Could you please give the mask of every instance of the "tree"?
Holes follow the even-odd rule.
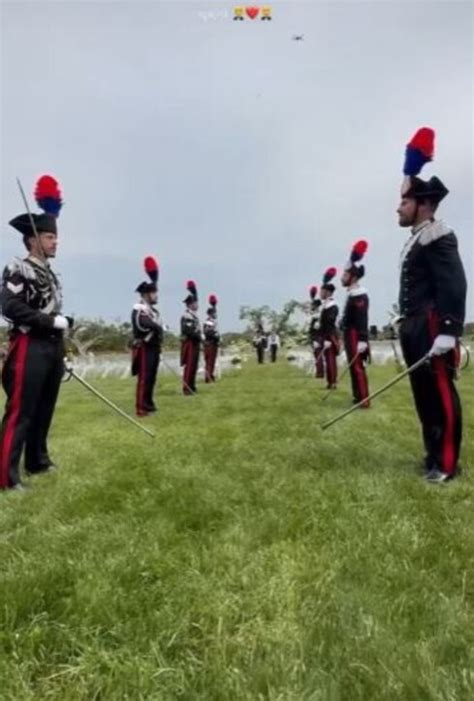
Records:
[[[291,318],[296,311],[304,311],[305,307],[302,303],[295,300],[290,300],[285,304],[280,312],[273,310],[267,305],[254,308],[247,306],[240,306],[239,318],[242,320],[247,320],[249,323],[245,332],[246,336],[251,336],[254,332],[256,326],[260,323],[274,330],[280,335],[288,337],[297,335],[301,331],[296,323],[291,323]]]

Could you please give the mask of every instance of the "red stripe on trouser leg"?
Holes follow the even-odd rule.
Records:
[[[313,351],[315,362],[315,374],[316,378],[320,378],[324,377],[324,369],[323,354],[322,350],[319,348]]]
[[[1,442],[0,473],[0,488],[4,489],[8,487],[8,478],[9,464],[15,431],[17,426],[21,406],[21,402],[25,373],[26,359],[29,343],[29,338],[25,335],[21,335],[16,338],[13,343],[9,355],[11,358],[16,351],[13,371],[14,375],[13,384],[14,389],[11,399],[11,407],[9,407],[9,416],[6,423]]]
[[[361,357],[359,355],[353,363],[353,371],[355,375],[359,401],[366,399],[368,395],[368,387],[365,370]],[[358,337],[358,332],[354,329],[350,329],[351,351],[351,360],[357,355]],[[368,406],[367,402],[364,406]]]
[[[326,369],[327,379],[328,385],[332,385],[336,383],[337,377],[337,368],[334,348],[332,346],[324,352],[326,363]]]
[[[446,360],[444,356],[432,357],[432,366],[436,380],[437,387],[440,394],[445,420],[442,442],[442,461],[441,470],[450,474],[454,472],[456,465],[456,455],[454,437],[455,413],[449,383]],[[428,312],[428,325],[432,343],[437,335],[438,314],[431,308]]]
[[[184,342],[184,354],[183,385],[183,391],[187,394],[191,392],[190,384],[191,380],[192,369],[193,351],[193,346],[192,341],[188,340]]]
[[[212,355],[213,348],[210,344],[204,347],[205,365],[205,381],[210,382],[213,377],[213,359]]]
[[[443,461],[442,470],[450,474],[454,472],[456,466],[456,462],[454,442],[454,435],[455,413],[450,390],[446,364],[446,360],[442,357],[433,357],[432,362],[434,371],[445,417],[445,424],[443,434],[442,447],[442,457]]]
[[[139,378],[137,388],[137,403],[136,405],[137,413],[140,413],[146,410],[144,406],[145,380],[146,382],[146,350],[144,346],[141,346],[139,350],[140,354],[139,369]]]
[[[368,394],[368,387],[365,370],[363,363],[359,355],[354,363],[354,368],[356,373],[358,386],[360,395],[360,401],[367,398]],[[368,403],[364,404],[368,406]]]

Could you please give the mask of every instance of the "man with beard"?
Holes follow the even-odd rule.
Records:
[[[439,205],[449,191],[437,176],[432,176],[427,182],[417,177],[426,162],[432,160],[434,149],[434,131],[426,127],[417,131],[406,149],[401,201],[397,210],[400,227],[412,229],[402,252],[399,301],[400,311],[400,341],[406,364],[410,366],[428,354],[429,361],[410,374],[411,387],[422,430],[426,453],[424,464],[427,481],[435,483],[442,483],[455,477],[458,472],[458,462],[462,438],[462,413],[460,400],[454,382],[458,340],[463,330],[467,284],[455,234],[451,227],[435,217]]]
[[[10,342],[3,369],[2,380],[7,399],[0,435],[0,489],[24,489],[20,477],[19,464],[23,448],[25,449],[25,468],[27,473],[36,474],[51,471],[54,467],[48,451],[47,438],[54,412],[64,368],[64,332],[73,326],[72,318],[61,315],[62,295],[59,279],[50,266],[49,260],[56,256],[58,241],[57,218],[62,205],[61,193],[57,181],[50,176],[42,176],[36,184],[35,198],[43,214],[21,214],[10,221],[10,225],[23,236],[23,242],[28,252],[25,259],[15,259],[4,269],[0,299],[2,313],[10,325]]]

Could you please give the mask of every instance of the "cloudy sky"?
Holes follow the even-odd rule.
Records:
[[[305,299],[309,284],[318,283],[327,265],[343,266],[352,242],[361,237],[369,239],[366,283],[371,295],[372,323],[385,324],[387,310],[396,297],[399,252],[408,233],[397,226],[396,215],[404,145],[416,128],[428,124],[437,130],[437,154],[423,175],[438,174],[452,191],[439,214],[456,229],[470,284],[469,318],[473,320],[472,97],[472,4],[468,2],[273,2],[273,21],[233,21],[232,2],[54,1],[2,2],[2,105],[1,262],[21,252],[20,237],[7,226],[8,219],[23,210],[14,178],[18,175],[29,193],[37,176],[48,171],[60,179],[66,203],[60,218],[61,246],[55,265],[64,275],[67,314],[127,319],[145,254],[155,254],[161,262],[161,309],[166,321],[176,330],[186,278],[196,279],[202,297],[217,292],[223,330],[237,329],[239,304],[280,306],[290,298]],[[304,42],[291,41],[294,33],[304,33]]]

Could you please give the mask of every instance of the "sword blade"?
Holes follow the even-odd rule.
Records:
[[[113,402],[91,385],[74,371],[69,369],[67,372],[89,391],[115,411],[119,415],[140,430],[145,433],[151,438],[155,438],[157,435],[130,416]]]
[[[387,390],[423,364],[430,358],[429,354],[427,354],[383,386],[381,387],[359,403],[354,405],[344,412],[325,423],[321,425],[322,430],[325,430],[347,416],[360,407],[378,396]]]

